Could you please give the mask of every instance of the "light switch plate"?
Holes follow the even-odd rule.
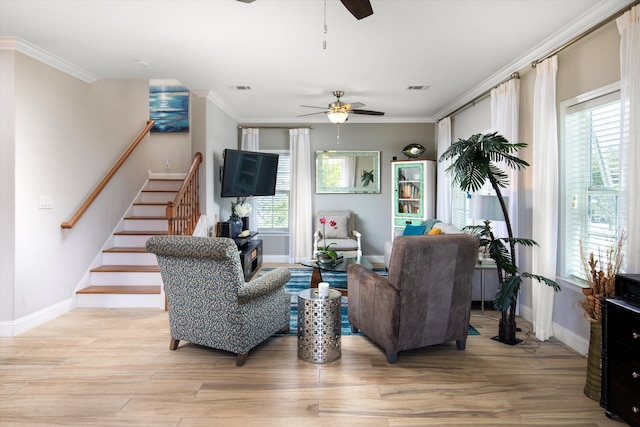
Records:
[[[41,209],[52,209],[53,205],[52,198],[52,196],[40,196],[39,207]]]

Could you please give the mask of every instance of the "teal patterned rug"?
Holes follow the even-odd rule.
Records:
[[[289,335],[297,335],[298,315],[298,300],[297,295],[299,291],[309,288],[311,279],[312,268],[288,268],[291,273],[291,278],[284,287],[291,296],[290,329]],[[345,273],[340,273],[323,271],[322,274],[323,281],[328,282],[332,288],[347,288],[347,277]],[[348,297],[342,297],[341,318],[341,331],[342,335],[352,335],[351,327],[348,321]],[[473,326],[469,325],[469,335],[481,335]],[[383,276],[386,276],[386,270],[384,268],[372,270]],[[258,275],[274,269],[272,268],[262,268]]]

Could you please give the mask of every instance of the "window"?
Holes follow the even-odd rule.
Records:
[[[289,194],[290,188],[289,184],[290,180],[290,156],[288,151],[272,150],[260,150],[266,152],[271,152],[279,154],[277,178],[276,179],[276,194],[273,196],[261,197],[257,198],[258,231],[265,234],[274,233],[287,233],[289,230]]]
[[[586,254],[593,252],[597,258],[599,251],[603,254],[615,243],[620,224],[619,200],[620,182],[620,143],[623,130],[621,126],[622,118],[620,94],[614,85],[601,89],[561,104],[562,126],[564,206],[564,247],[562,251],[565,257],[563,275],[571,277],[584,278],[580,249],[581,242]]]

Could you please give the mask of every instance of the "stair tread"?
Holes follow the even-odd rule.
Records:
[[[112,247],[110,248],[104,249],[103,252],[116,253],[147,253],[146,248],[144,247]]]
[[[167,220],[166,216],[130,216],[123,218],[126,220]]]
[[[167,203],[165,202],[136,202],[132,205],[137,206],[167,206]]]
[[[183,182],[184,180],[184,178],[150,178],[149,181],[176,181]]]
[[[162,231],[119,231],[114,233],[114,235],[167,235],[169,231],[166,230]]]
[[[178,191],[179,190],[165,189],[157,189],[159,190],[151,189],[145,189],[141,191],[144,193],[177,193]]]
[[[97,267],[90,270],[92,272],[159,272],[161,268],[157,265],[102,265]]]
[[[135,285],[131,286],[115,285],[92,285],[75,292],[78,294],[161,294],[161,286],[157,285]]]

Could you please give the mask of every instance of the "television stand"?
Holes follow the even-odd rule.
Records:
[[[245,281],[249,282],[262,265],[262,240],[252,239],[259,233],[255,232],[251,232],[249,236],[233,238],[238,248]]]

